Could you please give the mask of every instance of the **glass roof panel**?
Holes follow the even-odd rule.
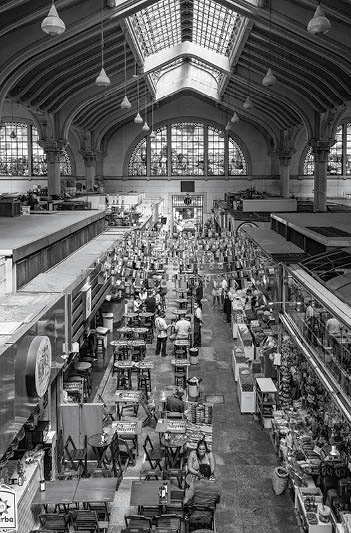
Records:
[[[233,45],[240,18],[236,12],[228,9],[212,0],[193,0],[193,18],[192,41],[204,47],[223,55],[228,56]]]
[[[149,7],[138,12],[129,18],[139,44],[145,57],[180,43],[182,39],[181,28],[180,0],[160,0],[156,3]]]

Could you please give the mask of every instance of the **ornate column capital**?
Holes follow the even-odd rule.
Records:
[[[80,150],[80,154],[82,155],[84,162],[86,166],[95,166],[97,157],[97,152],[94,150]]]
[[[330,149],[335,143],[335,139],[319,139],[313,138],[308,141],[309,146],[311,146],[314,155],[316,160],[320,162],[324,162],[328,161]]]
[[[39,140],[38,143],[43,149],[47,156],[48,163],[60,163],[60,157],[62,150],[66,147],[67,143],[65,141],[45,140]]]
[[[293,148],[288,148],[282,147],[284,148],[279,148],[275,151],[278,157],[281,165],[287,166],[291,163],[290,162],[292,155],[297,151]]]

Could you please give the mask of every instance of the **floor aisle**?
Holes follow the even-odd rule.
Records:
[[[202,329],[202,346],[199,353],[199,364],[190,367],[189,374],[203,378],[204,396],[214,395],[218,396],[223,395],[223,403],[214,404],[213,431],[213,447],[217,464],[216,473],[222,496],[221,503],[217,508],[216,519],[217,533],[299,533],[291,498],[288,492],[280,496],[275,496],[272,490],[271,476],[277,461],[267,430],[263,430],[253,416],[240,414],[236,393],[236,387],[231,368],[231,350],[234,345],[229,325],[224,322],[224,314],[219,310],[213,310],[211,304],[211,296],[205,293],[206,300],[203,305],[203,315],[205,324]],[[124,524],[124,514],[134,514],[136,509],[129,506],[130,490],[132,479],[138,479],[143,460],[142,445],[146,434],[154,434],[153,430],[146,426],[141,434],[139,445],[140,453],[136,466],[128,469],[113,503],[109,533],[119,533]],[[173,382],[173,369],[170,363],[171,356],[163,359],[155,356],[155,342],[147,348],[147,357],[155,359],[155,368],[152,375],[153,394],[157,402],[161,389]],[[116,385],[116,377],[110,376],[107,380],[103,395],[105,399],[112,401]],[[167,306],[166,315],[170,318],[174,303],[174,284],[170,282],[167,297]],[[144,413],[140,409],[139,418],[144,419]],[[168,352],[171,352],[172,344],[168,341]]]

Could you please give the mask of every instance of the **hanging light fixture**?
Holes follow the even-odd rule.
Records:
[[[137,113],[134,119],[134,123],[138,124],[142,124],[143,122],[143,120],[140,114],[140,106],[139,87],[139,78],[137,78]]]
[[[124,92],[124,97],[120,105],[121,109],[129,109],[131,108],[131,104],[127,96],[126,91],[126,40],[124,43],[124,88],[125,94]]]
[[[145,83],[144,99],[145,109],[145,120],[141,131],[148,132],[150,129],[147,123],[147,116],[146,97],[146,93],[147,89],[146,82]]]
[[[240,122],[240,118],[236,111],[233,114],[233,115],[230,120],[230,121],[232,124],[236,124],[236,123]]]
[[[268,87],[273,86],[276,82],[277,80],[273,72],[271,67],[269,67],[266,74],[262,80],[262,84],[266,87]],[[271,1],[273,0],[270,0],[269,3],[269,52],[271,52]]]
[[[307,31],[312,34],[316,35],[321,34],[326,34],[330,30],[331,26],[329,19],[325,15],[324,11],[320,5],[320,0],[319,3],[314,14],[312,18],[309,22],[307,26]]]
[[[12,139],[16,139],[17,137],[16,131],[15,130],[16,126],[14,125],[13,110],[13,102],[11,99],[11,117],[12,125],[14,126],[10,134],[10,138]]]
[[[253,108],[253,104],[250,97],[251,81],[251,71],[250,73],[251,59],[250,41],[248,38],[248,56],[249,54],[248,63],[248,93],[249,93],[243,105],[244,110],[249,110]]]
[[[103,14],[104,4],[103,0],[102,0],[101,15],[101,68],[100,72],[95,81],[95,84],[99,87],[107,87],[109,86],[111,82],[105,71],[104,66],[104,42],[103,21]]]
[[[156,135],[154,131],[154,119],[153,112],[154,114],[153,105],[154,102],[152,100],[151,111],[151,128],[150,139],[155,139]]]
[[[53,0],[52,0],[52,4],[50,9],[46,18],[42,21],[41,26],[42,31],[49,35],[59,35],[64,32],[66,28],[64,23],[60,17],[59,17]]]
[[[135,60],[134,69],[134,74],[133,72],[132,78],[137,79],[138,79],[137,64]]]

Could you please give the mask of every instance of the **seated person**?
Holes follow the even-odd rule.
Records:
[[[210,480],[211,474],[211,467],[207,464],[201,464],[199,469],[200,479],[191,484],[185,494],[184,501],[184,505],[197,505],[207,507],[208,511],[205,509],[194,509],[190,511],[189,522],[191,526],[196,526],[196,529],[209,527],[211,524],[212,513],[210,508],[213,508],[216,504],[220,502],[220,493],[217,483]]]
[[[178,387],[174,393],[174,394],[167,397],[166,404],[166,411],[183,413],[185,407],[183,399],[182,400],[184,393],[183,388],[179,387]]]
[[[156,306],[157,308],[156,302],[155,293],[153,290],[151,293],[146,299],[144,303],[145,303],[145,308],[146,312],[150,312],[154,314],[156,311]]]
[[[175,323],[175,327],[176,339],[188,339],[189,336],[191,332],[191,324],[188,315],[182,318],[181,318]]]
[[[205,440],[202,439],[198,441],[196,449],[191,451],[188,458],[187,465],[187,472],[186,481],[187,485],[192,485],[190,484],[202,477],[200,473],[200,466],[203,464],[209,465],[210,469],[210,476],[214,476],[215,468],[215,462],[213,454],[209,449]]]

